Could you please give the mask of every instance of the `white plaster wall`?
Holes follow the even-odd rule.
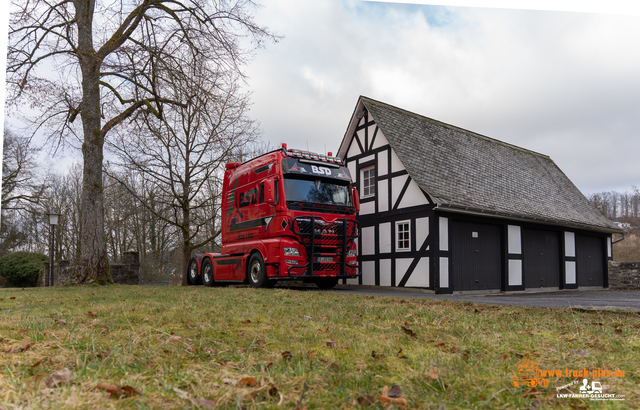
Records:
[[[348,151],[347,152],[346,158],[349,158],[360,154],[361,152],[359,148],[359,146],[355,140],[355,136],[354,138],[352,138],[351,146],[350,146]]]
[[[576,262],[574,261],[566,261],[565,264],[566,264],[565,268],[566,272],[566,283],[569,284],[576,284]]]
[[[405,169],[399,158],[397,156],[393,150],[391,152],[392,161],[391,171],[394,172],[401,171]]]
[[[380,279],[380,286],[392,286],[391,279],[391,260],[389,259],[381,259],[380,262],[380,273],[379,271]]]
[[[395,260],[396,270],[396,286],[401,281],[410,265],[413,260],[412,258],[399,258]]]
[[[392,206],[395,205],[405,183],[408,177],[408,175],[401,175],[403,176],[396,177],[391,179],[392,187]]]
[[[439,260],[439,275],[440,287],[443,288],[448,288],[449,286],[449,274],[448,257],[440,257]]]
[[[399,203],[399,208],[407,208],[413,206],[423,205],[428,204],[424,194],[415,181],[411,180],[403,198],[400,204]]]
[[[387,253],[391,252],[392,247],[391,246],[391,225],[388,221],[387,223],[381,223],[379,226],[379,249],[380,253]]]
[[[428,236],[429,232],[429,220],[428,216],[423,218],[416,218],[416,246],[418,249],[415,250],[421,249],[420,248]]]
[[[381,130],[382,129],[378,129],[374,143],[372,147],[372,149],[382,147],[388,144],[388,142],[386,138],[383,134]],[[370,134],[371,136],[374,134]]]
[[[439,249],[442,251],[448,251],[448,218],[444,217],[439,217]]]
[[[347,168],[348,168],[350,173],[353,180],[352,182],[354,182],[358,177],[358,175],[356,173],[356,163],[355,161],[351,161],[347,163]],[[360,189],[357,191],[360,192]]]
[[[371,214],[375,212],[375,204],[374,200],[369,202],[365,202],[360,204],[360,210],[359,214],[362,215]]]
[[[377,175],[379,176],[383,176],[387,174],[388,172],[388,159],[387,152],[385,151],[380,151],[377,156],[378,160],[378,164]]]
[[[573,232],[564,232],[565,240],[565,256],[570,257],[574,257],[576,256],[575,251],[575,233]]]
[[[362,245],[361,249],[362,255],[373,255],[375,252],[375,227],[363,227],[361,230],[361,236],[362,234],[361,241]]]
[[[380,212],[384,212],[389,210],[388,199],[388,180],[379,180],[377,185],[378,191],[377,190],[378,210]]]
[[[368,285],[375,286],[375,263],[372,261],[363,261],[362,264],[362,285]]]
[[[520,226],[508,225],[508,254],[521,254],[521,230]]]
[[[508,272],[508,282],[509,286],[522,286],[522,260],[509,260],[508,267],[509,271]]]
[[[429,259],[430,258],[426,257],[421,258],[412,274],[407,281],[405,286],[410,287],[429,287]],[[397,274],[396,276],[398,278],[402,279]]]
[[[366,163],[366,162],[374,160],[375,156],[373,154],[362,158],[359,160],[360,164]]]

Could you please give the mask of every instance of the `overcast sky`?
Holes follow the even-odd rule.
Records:
[[[363,95],[500,140],[549,155],[585,194],[606,190],[629,190],[632,185],[640,185],[640,17],[625,10],[626,15],[455,7],[342,0],[305,1],[269,0],[256,16],[257,21],[286,38],[260,50],[248,70],[254,103],[250,114],[261,123],[265,138],[275,144],[286,142],[289,146],[321,152],[337,151],[359,96]]]
[[[358,98],[363,95],[494,138],[549,155],[585,194],[606,190],[629,190],[632,185],[640,185],[640,46],[640,19],[636,9],[620,7],[631,3],[626,0],[581,2],[557,1],[474,1],[488,6],[518,5],[525,8],[537,5],[548,9],[574,5],[599,11],[602,5],[617,14],[459,7],[349,0],[264,0],[255,20],[285,38],[276,44],[267,44],[247,68],[248,86],[253,92],[251,116],[260,122],[264,138],[275,145],[284,142],[293,147],[320,152],[337,151]],[[442,0],[437,4],[469,4],[464,1]]]

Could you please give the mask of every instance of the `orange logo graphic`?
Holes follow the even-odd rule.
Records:
[[[518,362],[518,368],[512,377],[512,383],[514,387],[526,385],[532,387],[541,386],[546,388],[549,384],[549,380],[545,378],[540,377],[540,371],[536,361],[529,359],[524,359]]]

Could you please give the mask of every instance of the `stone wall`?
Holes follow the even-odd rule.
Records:
[[[123,255],[124,264],[111,264],[110,269],[111,277],[114,283],[120,284],[139,285],[141,281],[139,258],[138,252],[125,252]],[[75,266],[71,266],[70,261],[61,261],[54,264],[54,286],[63,286],[72,284],[72,277],[76,274]],[[50,280],[50,263],[45,263],[42,273],[40,275],[37,286],[42,287],[49,286]]]
[[[640,289],[640,262],[619,262],[609,261],[609,289]]]
[[[120,284],[137,285],[141,283],[139,256],[139,252],[125,252],[123,255],[124,264],[111,264],[110,267],[111,276],[114,283]]]

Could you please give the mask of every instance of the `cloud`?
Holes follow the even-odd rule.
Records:
[[[318,151],[335,151],[340,143],[359,95],[365,95],[458,126],[549,155],[585,193],[608,189],[626,189],[640,181],[640,167],[635,166],[635,154],[640,148],[636,130],[640,129],[640,50],[633,42],[640,37],[639,17],[576,13],[443,7],[332,0],[319,2],[271,0],[258,12],[257,21],[285,37],[280,43],[262,48],[248,70],[254,103],[251,114],[261,122],[265,137],[274,143],[287,142],[289,146]]]

